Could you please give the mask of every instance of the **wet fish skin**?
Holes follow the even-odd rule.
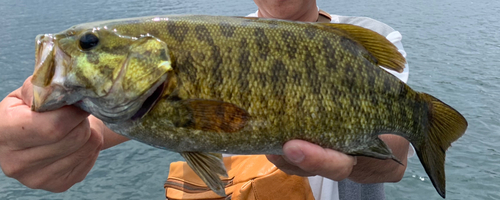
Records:
[[[247,146],[248,150],[237,153],[272,153],[270,152],[255,152],[255,149],[265,149],[269,146],[278,154],[284,139],[298,138],[312,141],[323,146],[351,153],[357,150],[344,148],[345,144],[334,139],[330,141],[320,140],[321,137],[327,138],[347,137],[364,131],[354,120],[369,113],[378,113],[377,119],[385,119],[383,126],[387,132],[391,129],[422,129],[418,124],[422,119],[409,119],[410,124],[398,125],[391,122],[409,116],[413,116],[411,108],[415,102],[402,102],[396,106],[391,100],[368,94],[371,91],[354,91],[358,86],[374,84],[380,94],[396,96],[412,90],[374,64],[369,64],[365,58],[373,56],[350,46],[357,46],[351,41],[340,42],[339,35],[316,28],[309,30],[316,24],[301,24],[302,31],[293,31],[279,21],[266,21],[253,25],[251,20],[236,19],[238,24],[231,26],[226,17],[218,23],[208,23],[204,17],[193,17],[177,21],[173,17],[162,27],[145,25],[142,29],[118,27],[128,34],[127,30],[142,30],[151,34],[165,29],[169,31],[152,34],[168,42],[170,50],[175,58],[177,79],[182,83],[174,95],[181,99],[206,99],[230,102],[250,112],[255,125],[247,127],[251,133],[240,132],[240,136],[227,139],[223,136],[211,139],[212,134],[191,139],[186,141],[212,141],[219,144],[202,147],[187,146],[178,143],[166,145],[164,141],[154,140],[172,149],[208,151],[220,151],[213,148],[225,149],[233,141],[236,146],[249,139],[261,145],[253,144]],[[168,113],[174,113],[169,105],[159,109],[166,101],[159,104],[149,115],[151,119],[155,118],[168,119]],[[311,41],[321,40],[315,44],[300,43],[296,42],[312,36]],[[331,131],[330,127],[336,127],[335,137],[329,137],[321,132]],[[350,49],[351,53],[335,52],[336,49]],[[423,108],[414,116],[420,117],[427,111]],[[163,135],[164,124],[157,126],[151,123],[151,127],[162,127],[159,134]],[[415,99],[416,93],[409,93],[407,99]],[[346,111],[338,115],[334,110]],[[365,99],[360,104],[354,99]],[[165,121],[177,120],[178,116]],[[190,134],[179,134],[182,138]],[[222,52],[232,52],[225,56]],[[156,112],[169,111],[156,115]],[[343,108],[354,109],[349,112]],[[334,84],[340,88],[333,89]],[[147,138],[160,137],[155,135]],[[259,140],[264,135],[269,136]],[[324,64],[316,67],[317,63]],[[391,113],[391,109],[397,112]]]
[[[288,21],[208,16],[161,16],[84,24],[73,27],[51,39],[38,39],[39,43],[55,46],[52,54],[39,56],[33,82],[42,93],[48,88],[59,88],[59,93],[65,93],[71,100],[60,104],[75,104],[102,119],[108,127],[118,133],[154,146],[179,152],[207,152],[249,154],[282,154],[281,145],[292,139],[301,139],[352,155],[398,160],[376,135],[388,133],[400,135],[408,139],[415,147],[418,155],[437,190],[444,198],[444,150],[465,132],[468,123],[458,112],[430,95],[416,92],[384,70],[379,65],[401,71],[405,61],[394,46],[383,37],[371,31],[350,25],[289,22]],[[97,34],[100,44],[93,49],[84,51],[78,48],[78,40],[86,33]],[[204,181],[216,191],[223,187],[212,178]],[[192,158],[193,169],[211,166],[197,166],[197,154],[182,155]],[[43,101],[33,110],[44,111]],[[50,66],[43,58],[56,63]],[[217,159],[207,155],[202,159]],[[57,70],[66,72],[56,73],[49,73]],[[204,171],[194,169],[200,175]]]

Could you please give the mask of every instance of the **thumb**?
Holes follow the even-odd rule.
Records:
[[[284,155],[285,159],[307,172],[313,174],[319,175],[337,181],[345,179],[349,176],[356,161],[355,157],[330,149],[326,148],[301,140],[293,140],[286,143],[283,148]]]
[[[23,85],[21,88],[21,97],[20,97],[26,105],[30,106],[32,105],[33,97],[33,86],[31,82],[32,76],[31,76],[27,78],[23,84]]]

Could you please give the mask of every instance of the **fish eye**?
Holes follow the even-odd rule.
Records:
[[[94,33],[88,32],[81,36],[79,42],[80,48],[85,51],[93,48],[98,45],[99,41],[99,39]]]

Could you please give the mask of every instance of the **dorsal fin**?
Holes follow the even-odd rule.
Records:
[[[349,24],[329,23],[318,23],[318,24],[331,27],[337,29],[343,30],[350,37],[360,44],[377,59],[377,64],[386,68],[394,70],[401,73],[404,70],[406,61],[404,57],[399,52],[396,46],[395,46],[383,36],[374,31],[358,26]]]

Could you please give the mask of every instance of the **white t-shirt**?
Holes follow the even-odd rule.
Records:
[[[349,16],[331,15],[331,23],[343,23],[357,25],[365,28],[370,29],[384,36],[397,47],[399,52],[406,58],[406,53],[401,42],[402,36],[400,33],[389,26],[379,21],[366,17],[355,17]],[[314,196],[316,200],[339,200],[339,191],[338,182],[319,176],[313,176],[309,178],[310,185]],[[401,73],[391,70],[385,68],[384,69],[406,83],[408,79],[409,73],[409,67],[406,62],[404,71]],[[411,145],[407,156],[410,157],[414,155],[414,150]],[[258,17],[258,11],[255,12],[246,16],[248,17]]]

